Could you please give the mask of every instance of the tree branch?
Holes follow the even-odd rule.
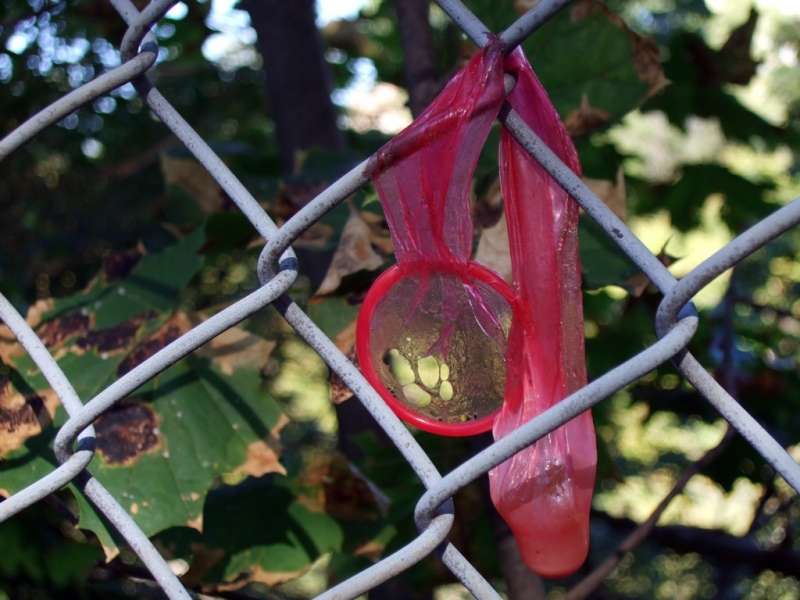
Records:
[[[284,173],[293,173],[297,164],[297,153],[315,147],[336,151],[344,148],[344,139],[336,124],[336,115],[330,97],[332,84],[330,71],[323,57],[323,42],[315,22],[315,5],[313,0],[244,0],[240,6],[250,14],[252,24],[257,33],[257,44],[264,63],[268,108],[275,124],[282,166]]]
[[[174,135],[169,135],[143,151],[120,162],[104,168],[101,172],[99,177],[101,180],[112,179],[124,179],[135,174],[157,162],[161,153],[177,144]]]
[[[432,32],[429,21],[429,10],[430,0],[395,0],[395,6],[398,18],[398,25],[404,56],[406,86],[409,93],[409,102],[412,113],[415,117],[430,103],[439,90],[440,84],[437,75],[436,60]]]
[[[791,310],[774,306],[767,304],[758,302],[746,296],[736,296],[736,303],[746,306],[758,311],[768,311],[773,312],[776,316],[797,321],[798,319],[796,315]]]
[[[764,514],[768,501],[775,491],[774,481],[770,480],[766,484],[757,504],[752,521],[748,529],[747,536],[751,535],[757,531],[763,524]]]
[[[714,561],[725,566],[751,569],[756,572],[767,569],[774,570],[790,576],[800,576],[800,554],[791,550],[778,547],[771,549],[761,548],[751,537],[740,537],[716,530],[678,525],[654,527],[650,536],[655,541],[680,553],[694,552],[702,554]],[[595,518],[599,518],[616,529],[635,531],[640,525],[629,519],[617,518],[604,514],[594,513]]]

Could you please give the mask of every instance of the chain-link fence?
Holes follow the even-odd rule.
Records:
[[[439,548],[444,564],[479,599],[500,597],[488,582],[447,539],[454,522],[452,497],[458,490],[572,418],[671,359],[683,375],[795,490],[800,491],[800,467],[778,443],[704,368],[686,349],[698,326],[698,317],[689,300],[713,279],[800,221],[800,199],[795,199],[733,240],[678,281],[607,206],[584,185],[512,110],[502,111],[500,119],[519,142],[583,208],[664,295],[654,320],[659,341],[597,379],[442,477],[421,447],[356,368],[286,293],[299,274],[291,243],[322,216],[368,182],[367,160],[349,171],[278,228],[247,189],[145,76],[155,63],[159,48],[149,31],[177,0],[152,0],[140,13],[129,0],[110,0],[128,26],[121,45],[123,64],[62,97],[0,140],[0,161],[47,127],[86,104],[131,81],[148,106],[203,165],[267,242],[257,266],[261,287],[200,324],[140,364],[84,404],[41,340],[4,296],[0,295],[0,316],[32,358],[62,402],[70,418],[56,434],[55,450],[60,466],[46,476],[0,503],[0,522],[74,481],[123,537],[171,599],[191,597],[142,530],[103,485],[86,471],[94,455],[93,422],[133,391],[216,336],[271,303],[351,389],[405,457],[427,489],[418,502],[415,516],[420,534],[406,546],[318,597],[323,599],[354,598],[407,569]],[[511,49],[569,1],[542,0],[498,36]],[[485,45],[492,34],[459,0],[436,0],[439,5],[476,44]]]

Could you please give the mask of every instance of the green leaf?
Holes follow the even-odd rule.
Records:
[[[586,216],[581,216],[579,224],[579,246],[583,274],[584,286],[589,289],[594,289],[610,285],[621,285],[640,271],[608,237],[605,233],[596,223]]]
[[[104,552],[106,560],[111,560],[116,557],[119,551],[117,542],[115,538],[115,530],[99,512],[98,513],[83,492],[73,485],[67,487],[74,497],[78,512],[78,527],[85,530],[94,533]]]
[[[278,433],[285,420],[278,405],[265,391],[259,370],[268,359],[273,343],[236,327],[224,333],[195,354],[179,362],[147,382],[94,421],[97,452],[88,470],[106,486],[148,536],[174,526],[202,527],[203,505],[207,492],[222,480],[231,483],[272,472],[285,473],[278,460]],[[189,236],[161,253],[144,258],[128,277],[112,287],[131,290],[113,307],[99,299],[85,306],[70,299],[61,305],[73,307],[38,328],[79,397],[86,402],[125,373],[191,328],[194,319],[182,313],[171,313],[176,300],[153,283],[174,286],[176,295],[200,263],[196,253],[203,239],[202,233]],[[13,493],[54,470],[56,462],[50,447],[57,427],[65,422],[66,414],[35,364],[26,354],[13,358],[13,363],[2,370],[0,390],[5,401],[14,400],[27,426],[2,430],[4,458],[0,461],[0,488]],[[95,533],[110,557],[116,552],[113,534],[76,487],[69,487],[78,500],[79,524]],[[147,306],[149,319],[139,314]]]
[[[709,196],[716,193],[724,195],[725,203],[721,215],[726,224],[734,231],[739,231],[773,211],[775,207],[764,201],[765,192],[773,188],[773,184],[754,182],[730,171],[725,167],[714,164],[695,164],[683,166],[680,180],[670,186],[660,198],[661,204],[670,212],[672,224],[683,232],[698,225],[700,213]]]
[[[0,524],[0,546],[14,551],[0,553],[0,576],[4,581],[26,580],[41,584],[47,584],[58,589],[82,583],[88,575],[90,568],[100,560],[100,554],[96,546],[66,539],[47,521],[48,517],[42,508],[37,507]]]
[[[195,559],[200,568],[192,575],[198,580],[212,582],[259,582],[272,585],[293,579],[301,574],[322,554],[340,551],[344,542],[344,534],[339,524],[329,515],[308,508],[301,504],[282,478],[268,476],[257,479],[250,479],[238,486],[221,486],[208,495],[203,516],[204,528],[202,536],[196,532],[185,528],[171,530],[158,537],[160,544],[170,550],[173,555]],[[207,561],[197,560],[198,556],[209,557]]]
[[[727,70],[729,62],[725,54],[711,49],[700,36],[692,33],[682,33],[669,40],[669,59],[665,64],[665,72],[671,83],[663,92],[646,103],[645,110],[662,110],[676,127],[684,128],[688,117],[695,115],[701,117],[717,119],[727,139],[750,144],[756,140],[771,149],[782,144],[793,145],[798,143],[798,136],[792,130],[775,126],[741,104],[729,90],[726,84],[731,78]]]
[[[236,481],[249,474],[283,470],[278,461],[273,430],[278,425],[281,414],[277,405],[262,389],[260,376],[253,370],[241,369],[227,376],[204,358],[192,357],[178,363],[138,390],[134,396],[115,406],[95,421],[98,452],[89,469],[124,506],[147,535],[178,525],[191,524],[199,528],[205,495],[221,477]],[[13,493],[54,469],[55,461],[49,446],[55,430],[49,426],[43,434],[30,438],[24,446],[0,462],[0,487]],[[105,360],[88,353],[82,356],[68,355],[59,362],[77,388],[86,390],[100,387],[100,382],[113,380],[114,368],[109,373],[108,364],[116,368],[120,358]],[[104,546],[113,549],[113,542],[107,530],[85,500],[79,503],[81,526],[94,531]],[[60,408],[54,422],[59,426],[66,418]],[[82,383],[78,368],[84,366]]]
[[[198,253],[206,238],[202,229],[198,230],[161,252],[143,257],[127,278],[96,301],[93,307],[95,314],[97,328],[110,327],[149,310],[161,312],[173,309],[179,300],[180,293],[203,265]]]
[[[361,305],[350,303],[346,297],[337,296],[328,298],[316,299],[311,302],[308,307],[308,313],[311,318],[317,325],[328,337],[333,338],[353,322],[357,315]]]
[[[125,279],[107,286],[99,279],[85,292],[55,301],[51,310],[45,314],[45,321],[80,308],[93,314],[96,329],[105,329],[121,323],[148,311],[164,312],[172,310],[178,305],[181,292],[202,266],[202,260],[198,254],[205,241],[205,231],[201,228],[158,253],[144,256]]]
[[[572,112],[578,111],[584,97],[590,106],[607,113],[603,125],[613,122],[643,102],[649,93],[653,93],[665,83],[659,62],[657,48],[651,41],[638,35],[627,27],[622,20],[598,0],[567,6],[523,42],[522,48],[563,119],[567,119]],[[512,2],[500,3],[490,0],[473,0],[469,7],[480,17],[490,30],[501,31],[520,16]]]
[[[658,52],[653,42],[633,32],[600,1],[592,1],[568,6],[523,43],[526,54],[560,114],[567,122],[572,113],[579,111],[584,100],[593,108],[608,113],[604,123],[611,123],[642,103],[649,96],[665,84],[658,57]]]

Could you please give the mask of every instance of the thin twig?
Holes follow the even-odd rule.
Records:
[[[789,318],[794,320],[798,320],[796,315],[789,309],[774,306],[769,304],[758,302],[746,296],[738,296],[734,299],[736,303],[746,306],[758,311],[772,311],[776,316],[784,318]]]
[[[611,574],[625,555],[635,549],[646,539],[653,529],[661,516],[671,503],[674,498],[680,494],[691,479],[716,459],[723,451],[733,437],[734,431],[729,425],[722,439],[718,444],[709,450],[699,459],[688,466],[683,472],[670,491],[661,501],[649,517],[624,539],[617,549],[566,594],[565,600],[577,600],[586,598],[601,585],[604,580]]]
[[[749,536],[755,533],[763,524],[763,520],[765,516],[764,510],[765,511],[768,501],[775,492],[774,481],[770,480],[766,484],[755,509],[753,518],[747,532],[746,536]]]
[[[716,567],[717,575],[732,576],[734,587],[739,578],[753,575],[767,569],[792,577],[800,577],[800,553],[778,546],[766,548],[752,537],[734,535],[718,529],[710,529],[681,525],[657,525],[652,531],[648,539],[657,543],[660,547],[670,549],[680,554],[695,553],[706,557]],[[616,531],[631,533],[639,524],[629,519],[612,517],[604,513],[595,512],[593,516]],[[731,597],[722,595],[726,584],[720,585],[719,578],[715,582],[718,598]],[[604,592],[597,592],[591,597],[600,597]]]
[[[164,598],[163,590],[146,570],[133,565],[125,565],[117,561],[108,566],[94,568],[90,582],[90,586],[101,591],[112,591],[123,596],[139,598]],[[255,600],[259,598],[266,600],[281,600],[283,596],[273,592],[268,596],[250,594],[244,590],[230,590],[211,592],[205,592],[195,588],[187,587],[187,591],[194,600]]]

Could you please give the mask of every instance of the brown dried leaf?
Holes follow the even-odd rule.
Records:
[[[91,329],[76,340],[77,349],[84,350],[93,348],[102,353],[113,353],[128,349],[130,344],[145,321],[152,318],[153,314],[145,314],[108,328],[97,330]],[[66,319],[83,316],[79,314],[69,315]],[[45,328],[55,321],[45,323]],[[64,325],[60,324],[61,329],[64,330]]]
[[[334,452],[314,456],[299,477],[299,482],[306,492],[297,499],[312,511],[323,511],[335,518],[347,520],[357,520],[377,518],[385,515],[390,501],[375,484],[370,481],[340,453]]]
[[[632,296],[637,298],[641,296],[649,286],[651,282],[647,276],[644,273],[640,272],[625,281],[624,288],[630,292]]]
[[[385,549],[385,544],[376,540],[370,540],[354,549],[353,552],[354,556],[364,557],[377,562],[377,561],[382,555]]]
[[[225,476],[225,481],[229,483],[239,481],[248,476],[259,477],[271,473],[287,474],[286,469],[279,463],[280,449],[279,435],[281,431],[289,422],[287,415],[281,414],[276,424],[271,430],[267,439],[255,441],[248,445],[245,460],[241,465]]]
[[[540,0],[514,0],[514,10],[519,14],[523,14],[534,8],[539,4]]]
[[[196,354],[209,358],[224,374],[231,375],[239,368],[249,368],[260,370],[266,365],[276,345],[275,341],[265,339],[239,327],[233,327],[220,334],[198,350]],[[196,324],[202,320],[193,315],[192,320]]]
[[[48,349],[52,352],[61,347],[66,340],[76,336],[83,336],[88,333],[92,325],[92,321],[91,316],[76,312],[47,321],[38,327],[37,334]]]
[[[161,168],[166,184],[178,187],[187,193],[197,204],[200,209],[206,214],[211,214],[222,209],[225,203],[226,197],[219,185],[205,168],[194,158],[178,156],[173,156],[166,152],[160,155]]]
[[[616,176],[616,181],[601,180],[597,179],[584,178],[583,180],[587,187],[596,195],[623,221],[626,219],[627,210],[626,201],[626,190],[624,173],[621,167],[619,167]]]
[[[186,526],[190,528],[194,529],[202,533],[203,529],[203,513],[201,512],[194,518],[190,519],[186,522]]]
[[[89,317],[82,315],[76,315],[57,320],[58,323],[45,323],[37,333],[47,348],[52,351],[69,337],[83,332],[89,328]],[[0,319],[0,361],[7,364],[13,364],[15,359],[25,354],[24,350],[17,340],[12,331]],[[30,307],[26,316],[26,322],[34,329],[40,325],[44,314],[53,308],[53,299],[39,300]]]
[[[357,358],[355,352],[356,328],[357,321],[355,320],[342,330],[334,339],[337,348],[343,353],[357,366]],[[340,404],[352,398],[354,394],[337,373],[332,370],[329,373],[329,385],[330,399],[333,404]]]
[[[0,362],[7,364],[13,364],[14,359],[24,354],[24,350],[20,344],[17,341],[14,335],[6,325],[0,323]]]
[[[330,399],[333,404],[340,404],[354,397],[354,393],[334,370],[329,371],[329,386]],[[358,364],[356,353],[351,343],[350,350],[346,352],[347,357],[357,368]],[[340,346],[343,352],[346,351]]]
[[[752,58],[751,53],[753,37],[758,22],[759,14],[752,6],[747,20],[731,32],[729,37],[714,58],[719,67],[722,81],[742,85],[747,85],[756,73],[759,63]]]
[[[333,404],[340,404],[354,397],[354,394],[337,373],[331,370],[329,379],[330,399]]]
[[[370,231],[370,240],[372,245],[385,254],[392,254],[394,250],[393,244],[390,235],[387,224],[383,216],[369,211],[361,211],[359,216],[369,225]]]
[[[41,323],[43,316],[53,308],[54,304],[54,299],[50,298],[45,299],[41,299],[35,302],[28,310],[26,317],[26,321],[31,328],[36,328]]]
[[[589,102],[588,97],[584,94],[581,99],[581,103],[579,107],[568,114],[564,122],[566,129],[571,137],[580,137],[607,124],[611,117],[609,112],[593,106]]]
[[[355,345],[356,337],[357,320],[354,320],[337,334],[334,339],[335,344],[340,351],[346,355],[350,355]]]
[[[383,264],[383,258],[372,249],[370,228],[359,212],[350,203],[350,216],[342,232],[339,246],[334,254],[331,264],[316,294],[321,295],[329,294],[337,290],[345,276],[364,270],[375,270]]]
[[[275,346],[275,341],[264,339],[240,327],[233,327],[220,334],[199,349],[196,354],[210,359],[224,374],[231,375],[238,368],[250,368],[259,370],[267,363]],[[118,370],[121,376],[206,319],[204,315],[178,312],[145,341],[136,346],[122,362]]]
[[[104,555],[105,563],[107,564],[109,563],[119,556],[120,552],[119,548],[116,546],[107,546],[101,542],[101,547]]]
[[[0,457],[21,447],[26,440],[39,434],[52,420],[59,402],[57,395],[50,389],[38,393],[24,395],[13,388],[10,381],[0,377]]]
[[[308,567],[295,571],[280,572],[276,571],[267,571],[259,566],[253,566],[250,570],[250,581],[255,582],[262,583],[268,586],[273,586],[293,580],[304,574],[311,566],[310,564]]]
[[[247,575],[229,583],[222,583],[214,586],[214,589],[222,592],[239,590],[252,582],[261,583],[270,587],[291,581],[303,575],[309,569],[311,565],[296,571],[267,571],[258,565],[254,565],[249,568]]]
[[[473,219],[474,223],[479,227],[483,229],[489,228],[496,224],[498,220],[503,213],[503,197],[499,177],[494,180],[485,193],[477,197],[472,207]]]
[[[664,73],[662,66],[659,48],[653,40],[641,36],[627,29],[633,46],[633,51],[634,67],[639,78],[641,80],[648,85],[648,90],[646,94],[646,98],[654,96],[670,83]]]
[[[257,440],[248,446],[244,462],[233,470],[231,474],[234,478],[243,478],[249,475],[256,477],[260,477],[269,473],[279,473],[286,476],[286,470],[278,460],[278,451],[272,447],[269,443],[263,440]]]
[[[330,241],[336,231],[332,226],[325,223],[317,222],[307,229],[293,244],[295,247],[313,249],[324,249]]]
[[[640,272],[625,281],[624,286],[631,294],[634,297],[640,297],[653,284],[645,274]],[[658,260],[667,268],[671,265],[678,259],[666,252],[666,247],[670,241],[668,240],[657,255]]]
[[[512,273],[509,246],[509,240],[505,215],[503,214],[495,225],[483,230],[480,236],[475,257],[475,261],[485,266],[510,282]]]

